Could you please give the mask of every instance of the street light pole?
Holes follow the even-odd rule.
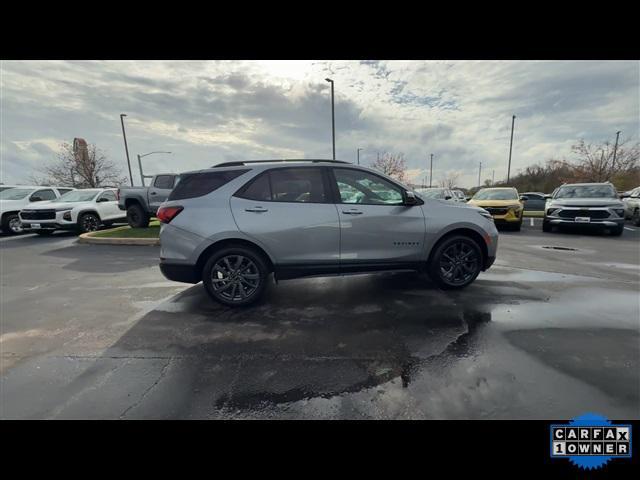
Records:
[[[514,124],[516,116],[514,114],[512,117],[512,125],[511,134],[510,147],[508,165],[507,179],[507,183],[509,182],[510,174],[510,170],[512,154],[513,135],[514,133]]]
[[[619,136],[621,132],[622,131],[618,131],[616,134],[616,139],[614,149],[612,164],[612,174],[614,171],[614,169],[617,151]]]
[[[495,183],[495,170],[492,170],[492,187]]]
[[[357,165],[360,165],[360,151],[364,149],[361,148],[358,148],[357,151]]]
[[[433,164],[433,155],[431,152],[430,157],[430,175],[429,188],[433,187],[432,186],[432,182]]]
[[[337,159],[336,158],[335,151],[335,127],[334,104],[334,82],[332,79],[326,78],[325,80],[331,84],[331,99],[332,121],[332,134],[333,160]]]
[[[130,179],[131,186],[133,186],[133,181],[131,168],[129,155],[127,142],[123,118],[128,115],[124,114],[120,114],[123,135],[126,154],[127,160]]]
[[[481,176],[482,162],[480,162],[479,165],[478,183],[478,187],[482,186],[481,185]]]
[[[173,152],[161,151],[155,151],[145,154],[141,155],[139,154],[137,155],[139,167],[142,186],[145,186],[145,182],[144,179],[146,178],[150,178],[149,176],[145,176],[143,172],[142,166],[141,159],[142,158],[149,155],[161,153],[167,154],[171,154]]]

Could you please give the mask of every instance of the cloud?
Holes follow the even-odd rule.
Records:
[[[361,164],[369,165],[382,152],[404,153],[412,179],[426,176],[430,153],[434,153],[434,183],[457,171],[462,186],[474,186],[480,161],[489,178],[494,169],[496,180],[505,177],[512,115],[516,115],[512,173],[532,163],[569,154],[569,146],[579,138],[594,142],[613,138],[617,130],[637,141],[640,115],[640,62],[631,61],[542,62],[514,61],[375,61],[3,61],[0,65],[1,112],[0,175],[4,183],[24,181],[39,166],[54,159],[58,144],[80,136],[101,147],[123,172],[127,171],[119,115],[124,112],[131,156],[156,150],[171,150],[174,154],[145,157],[145,169],[151,173],[197,169],[228,160],[286,157],[331,158],[331,103],[327,75],[335,81],[336,156],[355,163],[356,149],[362,147]]]

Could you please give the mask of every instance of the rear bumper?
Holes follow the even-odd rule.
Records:
[[[160,269],[162,273],[168,280],[186,283],[197,284],[201,279],[197,271],[196,266],[190,265],[161,262],[160,265]]]

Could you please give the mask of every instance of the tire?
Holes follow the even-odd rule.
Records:
[[[130,227],[135,228],[146,228],[149,226],[149,222],[150,218],[147,212],[145,212],[141,205],[136,203],[131,205],[127,208],[127,221]]]
[[[48,236],[52,235],[54,231],[52,230],[36,230],[36,233],[40,236]]]
[[[438,244],[432,256],[428,268],[428,273],[431,278],[440,288],[447,289],[460,289],[465,287],[472,283],[480,273],[483,263],[483,254],[481,249],[477,242],[470,237],[463,235],[453,235]],[[462,260],[465,257],[467,261]]]
[[[634,226],[640,227],[640,209],[635,209],[632,217],[632,221]]]
[[[542,231],[545,232],[550,232],[552,231],[552,227],[550,223],[546,220],[543,220],[542,227]]]
[[[78,219],[78,230],[81,234],[90,232],[97,231],[101,223],[100,219],[97,214],[91,213],[83,213]]]
[[[270,272],[266,262],[262,255],[249,248],[240,245],[224,247],[218,251],[214,252],[204,266],[202,274],[202,279],[206,290],[210,297],[220,303],[232,307],[247,306],[259,300],[265,290],[268,276]],[[242,274],[239,278],[236,273],[236,266],[238,262]],[[233,281],[225,280],[225,275],[237,279]]]
[[[6,214],[2,222],[2,229],[3,233],[10,235],[14,235],[19,234],[23,232],[20,220],[17,213]]]
[[[619,226],[610,229],[610,234],[613,236],[621,236],[624,230],[624,224],[620,224]]]
[[[521,220],[520,218],[520,222],[517,224],[513,226],[513,230],[516,231],[521,231],[522,226],[523,222],[522,218]]]

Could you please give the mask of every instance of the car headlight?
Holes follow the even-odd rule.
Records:
[[[488,219],[492,221],[494,221],[493,217],[492,216],[489,212],[485,210],[480,210],[482,211],[478,211],[479,214],[485,218]]]
[[[73,220],[72,219],[71,214],[71,210],[67,210],[63,215],[63,219],[69,221]]]
[[[72,208],[58,208],[57,207],[56,212],[61,212],[68,211],[72,210]]]
[[[624,209],[614,209],[613,211],[620,217],[622,217],[624,214]]]

